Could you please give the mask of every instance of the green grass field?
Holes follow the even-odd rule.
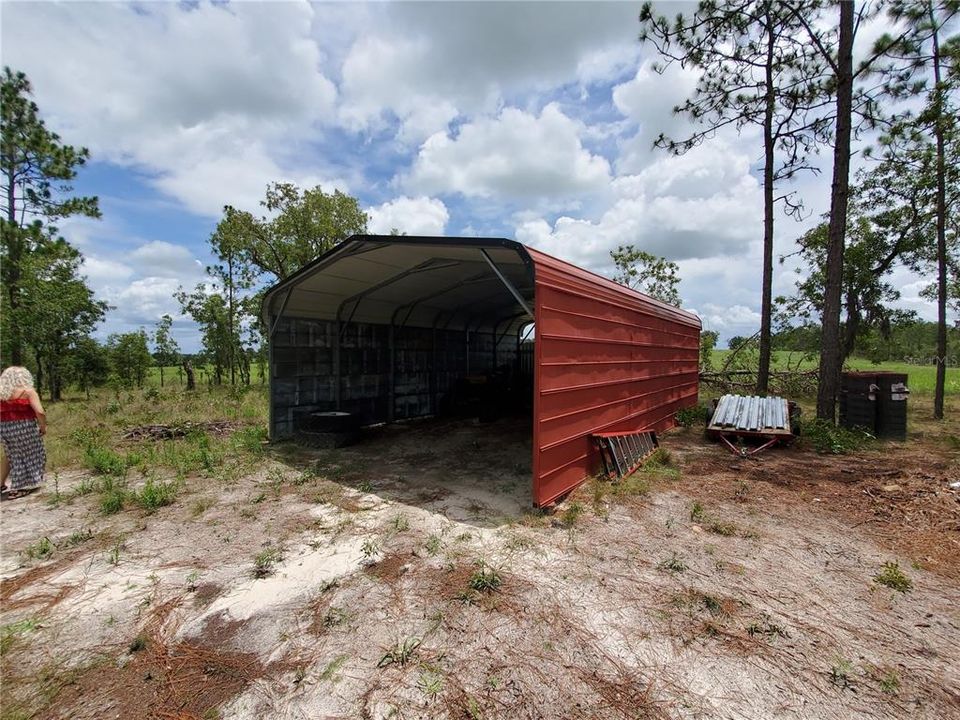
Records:
[[[884,362],[876,364],[865,358],[850,358],[844,368],[851,370],[900,372],[908,374],[908,386],[913,394],[934,394],[936,367],[932,365],[915,365],[899,362]],[[817,368],[818,362],[816,357],[810,358],[801,353],[784,351],[774,351],[772,357],[773,370],[812,370]],[[946,394],[960,394],[960,368],[950,367],[947,371],[945,390]],[[713,354],[713,364],[715,369],[721,368],[731,350],[715,350]]]

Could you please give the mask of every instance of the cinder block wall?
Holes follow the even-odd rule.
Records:
[[[393,353],[394,361],[392,418],[390,404],[390,326],[353,322],[345,327],[340,338],[340,410],[360,415],[365,424],[434,415],[444,396],[458,379],[467,375],[488,373],[500,366],[514,364],[517,356],[516,337],[511,334],[500,339],[494,358],[494,333],[416,328],[402,328],[393,330]],[[298,417],[305,414],[336,409],[335,347],[335,322],[297,318],[284,318],[279,321],[272,340],[271,393],[272,416],[271,439],[289,438],[295,431]]]

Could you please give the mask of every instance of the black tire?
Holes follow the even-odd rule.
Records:
[[[712,399],[707,402],[706,407],[707,412],[705,420],[705,426],[709,426],[715,412],[718,404],[716,399]]]
[[[360,418],[352,413],[336,411],[310,413],[300,419],[299,428],[304,431],[316,433],[353,433],[360,427]]]
[[[801,415],[802,411],[799,406],[792,404],[789,409],[790,427],[791,432],[794,436],[799,437],[801,433]]]

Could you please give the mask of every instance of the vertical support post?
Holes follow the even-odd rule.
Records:
[[[515,378],[520,379],[523,371],[521,353],[521,335],[523,331],[522,325],[517,331],[516,336],[516,348],[515,371]]]
[[[437,328],[433,327],[431,333],[432,333],[431,350],[431,358],[429,376],[430,410],[430,414],[438,415],[437,398],[437,388],[438,384],[437,369]]]
[[[339,318],[335,321],[332,354],[332,362],[334,382],[334,396],[335,410],[341,411],[342,397],[341,363],[340,350],[340,344],[341,322]]]
[[[393,422],[395,415],[395,383],[396,361],[395,334],[395,328],[392,321],[389,327],[388,345],[389,349],[388,384],[388,403],[387,414],[388,422]]]
[[[268,440],[272,441],[276,440],[275,414],[274,359],[274,340],[272,331],[266,338],[268,345],[267,376],[268,374]],[[275,323],[268,323],[268,327],[276,327]]]
[[[269,391],[268,414],[268,438],[272,441],[277,441],[276,432],[275,401],[275,388],[274,339],[277,328],[282,317],[293,289],[289,289],[285,294],[280,306],[279,311],[268,324],[267,340],[268,344],[268,374],[269,378],[268,385]]]

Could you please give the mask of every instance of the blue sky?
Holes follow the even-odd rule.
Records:
[[[1,6],[3,62],[27,73],[49,125],[71,143],[90,147],[93,159],[75,184],[78,192],[99,195],[103,220],[66,220],[61,230],[86,256],[85,272],[98,295],[114,306],[99,334],[152,327],[164,312],[175,316],[175,334],[186,351],[198,348],[197,330],[180,312],[172,293],[202,281],[209,236],[225,203],[256,212],[267,183],[281,180],[349,192],[369,211],[372,231],[512,237],[601,273],[611,273],[609,250],[628,242],[680,263],[683,302],[724,338],[754,332],[759,325],[761,210],[757,134],[723,133],[681,158],[650,147],[660,131],[679,137],[691,127],[670,112],[695,86],[696,76],[676,67],[659,76],[637,38],[639,3],[139,3],[5,3]],[[804,224],[778,217],[777,253],[783,255],[828,206],[829,149],[819,160],[825,174],[800,178],[795,187],[811,212]],[[893,278],[904,294],[903,305],[933,318],[933,307],[918,295],[924,282],[902,270]],[[775,293],[790,291],[797,269],[789,263],[776,267]]]

